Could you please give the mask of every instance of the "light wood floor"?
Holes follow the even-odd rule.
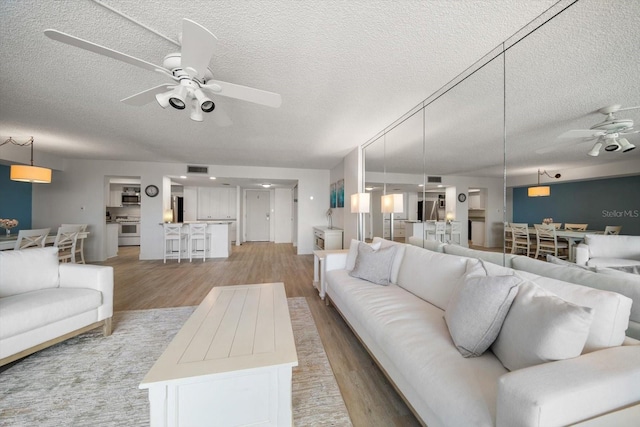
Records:
[[[296,255],[292,244],[249,243],[234,247],[229,259],[186,262],[168,261],[138,261],[139,247],[120,247],[118,256],[101,264],[114,266],[114,307],[115,311],[198,305],[213,286],[275,282],[284,282],[288,297],[305,297],[309,306],[354,426],[419,426],[418,422],[381,372],[334,308],[326,306],[312,286],[313,272],[313,255]]]

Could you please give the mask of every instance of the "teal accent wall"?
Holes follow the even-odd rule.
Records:
[[[551,186],[551,195],[547,197],[528,198],[527,193],[527,187],[513,188],[513,222],[533,224],[542,222],[543,218],[553,218],[554,222],[585,223],[589,224],[587,229],[602,230],[608,225],[618,225],[622,226],[621,234],[634,235],[640,235],[640,175],[627,177],[553,184],[546,182],[542,184]]]
[[[10,166],[4,165],[0,165],[0,218],[7,219],[18,219],[19,225],[12,229],[12,233],[22,229],[31,229],[32,217],[32,185],[34,184],[12,181],[10,179]],[[0,233],[4,233],[4,229],[0,229]]]

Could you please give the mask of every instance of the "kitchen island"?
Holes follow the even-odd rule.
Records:
[[[186,221],[183,223],[177,223],[182,225],[182,232],[188,239],[189,229],[188,224],[204,223],[207,224],[207,238],[205,243],[205,258],[227,258],[231,253],[231,245],[230,232],[231,222],[227,221]],[[202,251],[203,241],[194,241],[197,250]],[[188,244],[184,251],[183,259],[189,257],[187,248]]]

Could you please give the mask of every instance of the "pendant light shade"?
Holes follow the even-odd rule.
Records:
[[[537,186],[533,187],[529,187],[528,190],[528,197],[543,197],[550,196],[550,187],[548,186]]]
[[[10,179],[14,181],[36,183],[51,183],[52,172],[51,169],[39,167],[33,165],[33,152],[34,138],[30,137],[26,142],[22,143],[15,140],[10,136],[7,140],[0,144],[0,146],[11,143],[11,144],[19,146],[31,146],[31,160],[30,165],[23,165],[15,164],[10,166]]]
[[[11,165],[10,172],[10,179],[14,181],[37,183],[50,183],[52,174],[51,169],[34,166],[22,165]]]

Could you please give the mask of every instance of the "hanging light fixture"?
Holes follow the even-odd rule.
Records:
[[[31,146],[31,160],[30,165],[21,165],[15,164],[10,166],[10,179],[14,181],[37,183],[50,183],[52,174],[51,169],[39,167],[33,165],[33,152],[34,138],[30,137],[28,141],[21,143],[15,140],[11,137],[10,137],[0,145],[2,146],[10,143],[17,146]]]
[[[537,179],[537,186],[531,187],[528,188],[528,197],[545,197],[550,196],[550,186],[540,186],[540,176],[544,174],[550,178],[554,178],[557,179],[561,177],[559,173],[554,176],[549,175],[549,173],[545,171],[540,171],[538,168]]]

